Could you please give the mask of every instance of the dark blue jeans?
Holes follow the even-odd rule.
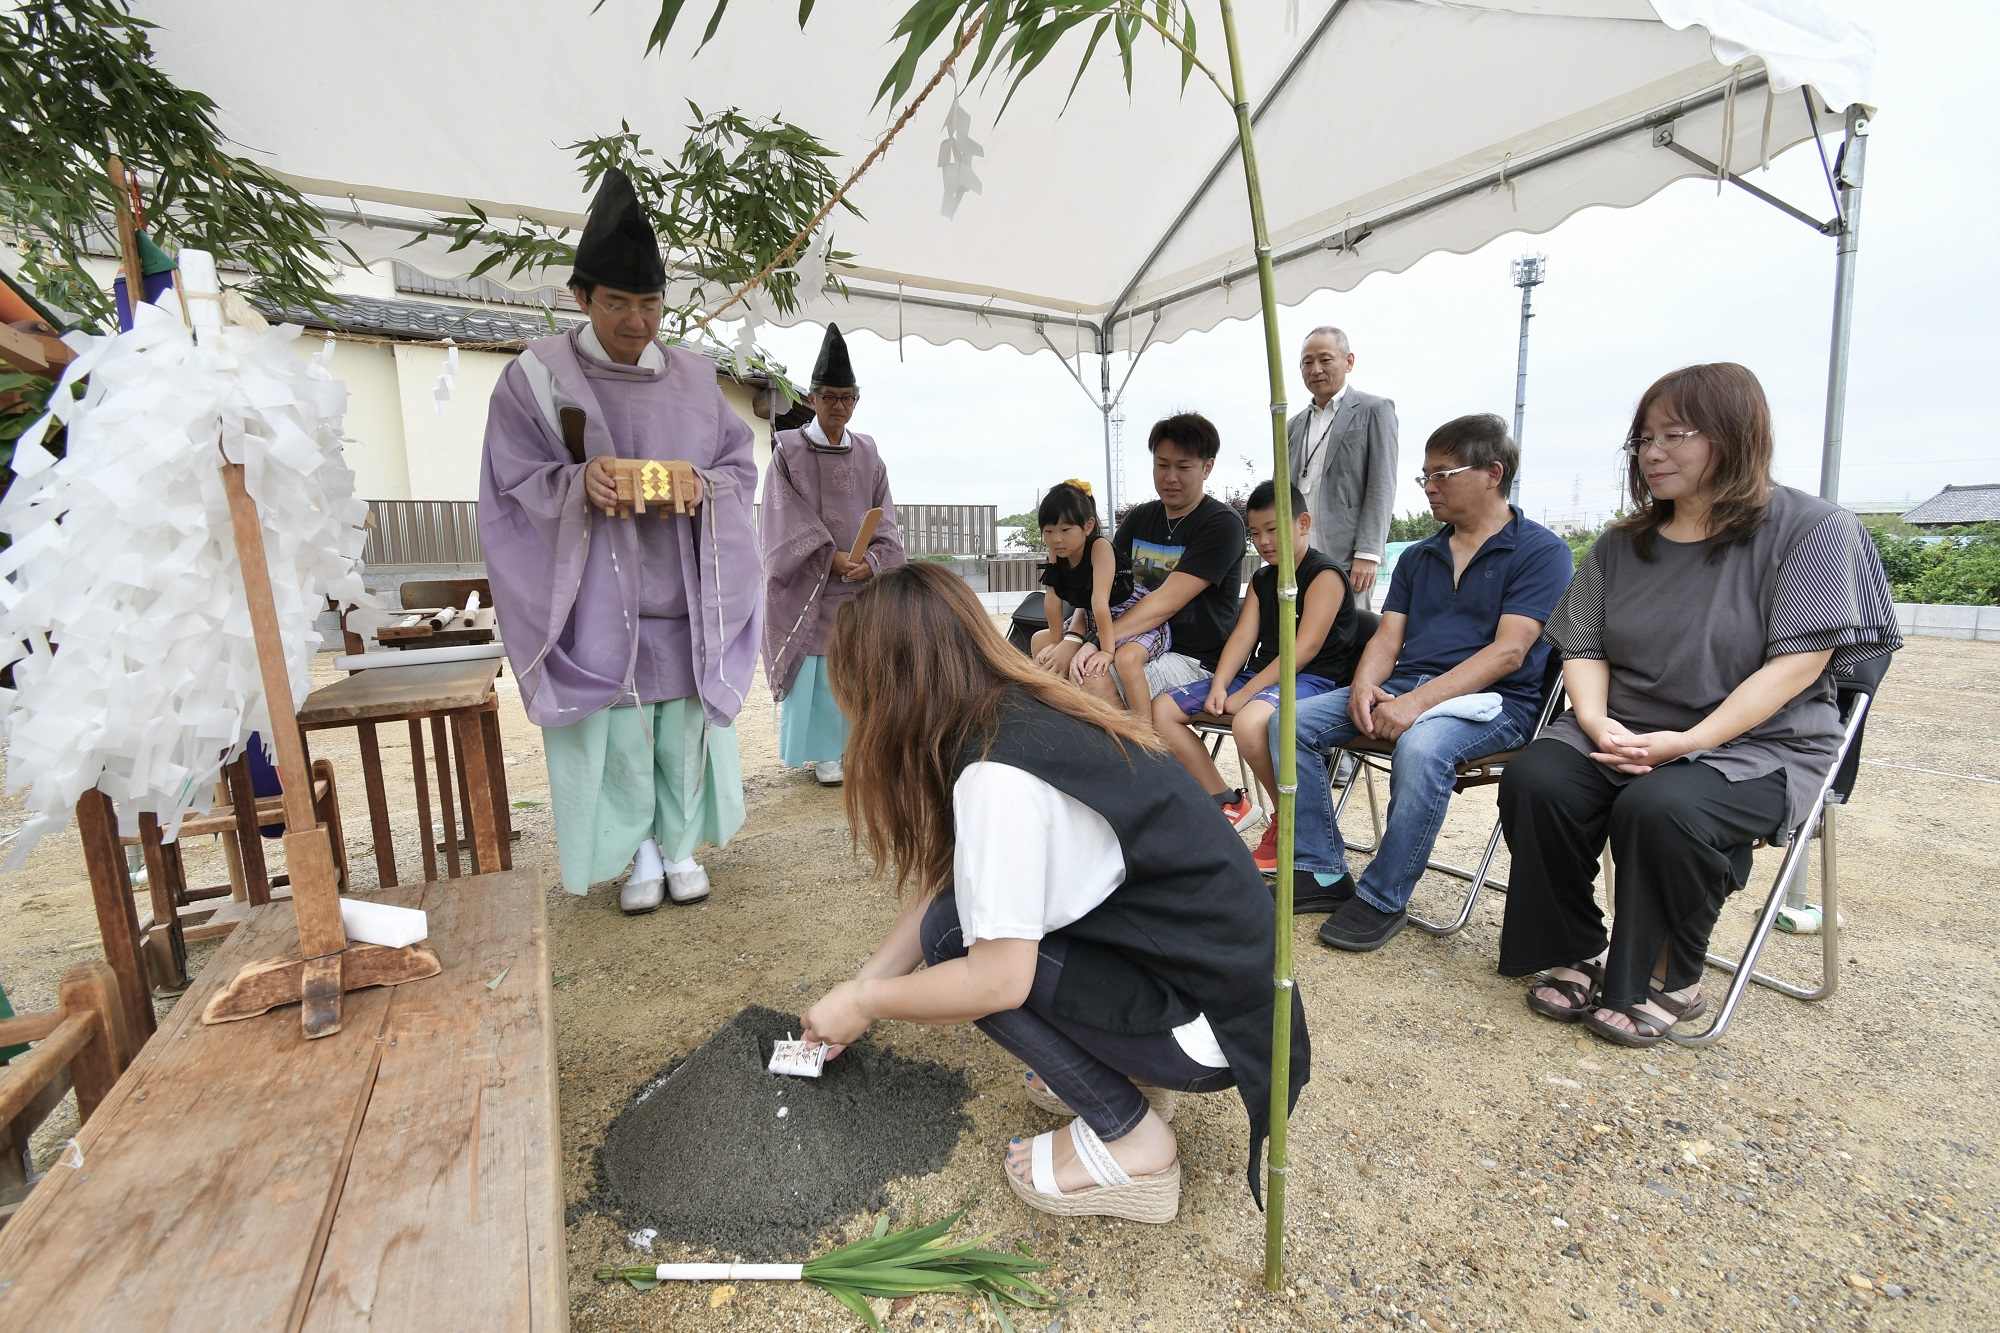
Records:
[[[1382,912],[1403,912],[1425,869],[1450,804],[1458,763],[1518,747],[1527,739],[1521,725],[1504,713],[1485,724],[1449,717],[1430,718],[1411,727],[1396,741],[1390,776],[1390,800],[1380,847],[1355,884],[1356,896]],[[1344,842],[1334,820],[1334,802],[1328,783],[1325,753],[1359,737],[1347,714],[1351,690],[1345,687],[1298,703],[1296,718],[1297,794],[1294,863],[1299,870],[1338,876],[1348,874]],[[1400,697],[1431,678],[1398,673],[1383,682],[1383,688]],[[1273,755],[1289,740],[1278,735],[1278,717],[1274,713],[1270,723]]]
[[[1185,1053],[1171,1033],[1139,1034],[1113,1033],[1056,1015],[1052,1003],[1062,973],[1067,942],[1058,936],[1039,940],[1036,976],[1024,1006],[975,1020],[979,1029],[1035,1071],[1038,1077],[1107,1143],[1127,1135],[1143,1119],[1149,1105],[1134,1083],[1187,1092],[1211,1092],[1235,1086],[1233,1071],[1200,1064]],[[928,907],[919,933],[926,962],[932,965],[967,955],[954,894],[945,891]]]

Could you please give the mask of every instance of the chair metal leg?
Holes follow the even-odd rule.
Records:
[[[1477,871],[1469,874],[1456,867],[1443,864],[1434,860],[1429,863],[1429,868],[1464,877],[1471,881],[1471,887],[1455,920],[1450,925],[1443,925],[1423,919],[1411,911],[1408,915],[1408,922],[1434,936],[1443,937],[1456,933],[1467,925],[1483,888],[1489,883],[1489,874],[1502,838],[1503,828],[1497,817]],[[1505,893],[1506,884],[1495,883],[1495,887]]]
[[[1829,926],[1823,930],[1823,977],[1816,987],[1799,986],[1754,968],[1781,909],[1788,903],[1788,892],[1810,857],[1812,837],[1822,838],[1823,873],[1836,870],[1831,833],[1833,806],[1823,806],[1817,829],[1805,829],[1789,846],[1774,883],[1740,960],[1733,960],[1709,951],[1706,963],[1731,974],[1730,986],[1712,1024],[1703,1032],[1686,1034],[1674,1029],[1669,1035],[1679,1044],[1692,1047],[1708,1046],[1721,1038],[1751,981],[1801,1000],[1818,1001],[1833,994],[1837,984],[1838,928],[1835,912],[1838,898],[1836,874],[1827,873],[1824,894],[1828,901]]]
[[[1479,869],[1474,870],[1433,858],[1427,861],[1428,869],[1505,893],[1509,887],[1506,881],[1491,876],[1490,871],[1502,833],[1497,820]],[[1383,816],[1374,779],[1374,765],[1365,757],[1357,755],[1357,775],[1361,777],[1369,804],[1374,841],[1369,843],[1345,842],[1346,849],[1352,852],[1373,853],[1379,848],[1383,834]],[[1445,929],[1411,916],[1411,922],[1435,934],[1450,934],[1463,927],[1469,919],[1471,906],[1469,902],[1457,925]],[[1351,780],[1336,803],[1334,819],[1337,825],[1356,784]]]

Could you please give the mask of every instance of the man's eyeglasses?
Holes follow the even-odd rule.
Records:
[[[663,302],[659,301],[633,303],[600,299],[593,297],[588,304],[615,318],[623,318],[636,312],[652,320],[659,320],[663,313]]]
[[[858,401],[858,393],[837,393],[824,390],[815,390],[812,396],[822,403],[830,407],[835,406],[853,407]]]
[[[1636,436],[1626,440],[1621,447],[1628,457],[1636,458],[1657,443],[1663,450],[1670,454],[1677,453],[1690,439],[1703,433],[1698,430],[1669,430],[1656,437]]]
[[[1442,484],[1444,480],[1459,473],[1475,469],[1479,465],[1464,465],[1459,467],[1419,474],[1414,480],[1422,488],[1427,488],[1433,484]]]

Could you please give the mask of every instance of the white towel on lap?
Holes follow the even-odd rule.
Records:
[[[1502,711],[1502,696],[1496,692],[1483,692],[1454,697],[1431,707],[1418,717],[1413,725],[1435,717],[1452,717],[1474,722],[1489,722],[1499,717]]]

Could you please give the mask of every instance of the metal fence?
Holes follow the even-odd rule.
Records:
[[[477,501],[415,500],[378,500],[369,502],[371,523],[363,558],[371,565],[483,564],[485,558],[478,533]],[[980,557],[996,552],[996,505],[946,505],[898,504],[895,511],[907,553],[913,557],[942,555]]]
[[[419,500],[370,500],[370,524],[363,558],[369,565],[480,565],[485,558],[478,532],[477,501]]]
[[[948,555],[977,557],[994,554],[997,548],[996,527],[997,506],[991,505],[931,505],[898,503],[895,512],[907,553],[912,556]]]

